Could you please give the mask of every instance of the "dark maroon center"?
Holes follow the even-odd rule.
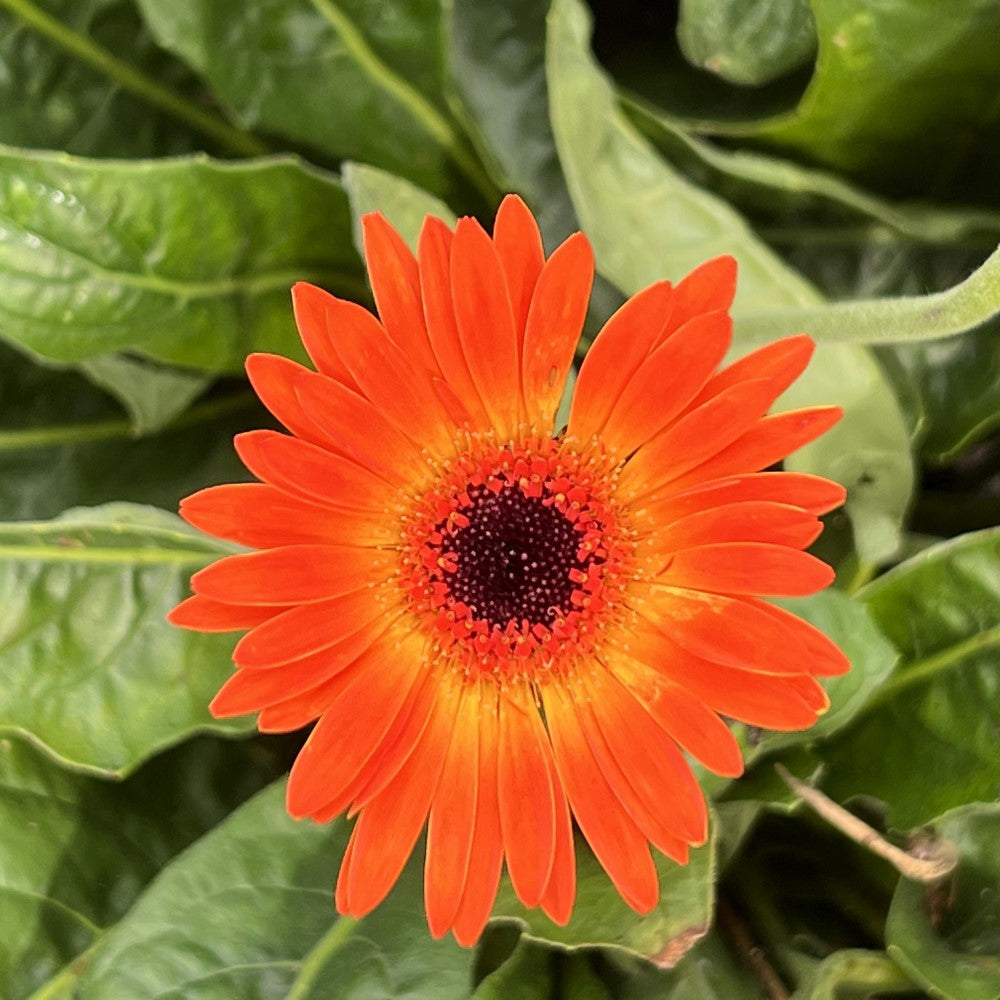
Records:
[[[445,577],[450,596],[468,606],[474,617],[504,629],[509,622],[548,625],[571,610],[571,596],[576,587],[569,574],[573,568],[585,569],[591,558],[582,562],[577,558],[581,537],[571,521],[552,505],[543,503],[543,498],[526,496],[520,488],[510,485],[495,493],[483,485],[469,489],[470,504],[459,509],[470,522],[452,535],[445,534],[441,554],[452,558],[457,569]]]

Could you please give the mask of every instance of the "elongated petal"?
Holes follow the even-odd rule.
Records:
[[[661,550],[689,548],[702,545],[727,542],[760,542],[803,549],[810,545],[822,530],[822,523],[813,515],[796,506],[768,501],[755,501],[751,500],[718,506],[694,512],[671,523],[657,532],[655,545]]]
[[[372,517],[370,512],[333,509],[318,502],[307,501],[293,496],[267,483],[241,483],[219,485],[202,490],[181,501],[180,514],[190,524],[209,534],[251,547],[262,548],[301,544],[333,544],[380,545],[395,541],[398,534],[385,518]]]
[[[356,383],[341,358],[336,347],[337,330],[331,326],[328,310],[331,304],[340,301],[322,289],[304,282],[299,282],[292,287],[292,297],[295,320],[300,336],[308,354],[318,371],[339,381],[351,388],[358,388]]]
[[[629,459],[620,477],[620,496],[631,501],[663,490],[665,486],[686,472],[709,460],[755,425],[766,412],[774,398],[771,384],[763,379],[741,383],[724,390],[698,407],[689,410],[654,436]]]
[[[472,378],[462,345],[455,316],[451,287],[451,248],[454,235],[442,220],[428,216],[421,230],[418,248],[421,286],[424,312],[430,342],[442,376],[463,407],[470,430],[487,430],[491,427],[490,418]]]
[[[576,896],[576,871],[574,839],[569,805],[552,759],[552,782],[555,801],[555,847],[549,880],[539,904],[548,917],[558,925],[563,926],[569,922]]]
[[[393,559],[378,549],[341,545],[294,545],[257,552],[229,556],[196,573],[191,580],[192,589],[206,597],[231,603],[257,605],[293,605],[323,601],[383,582],[393,572]]]
[[[499,743],[499,711],[496,688],[487,682],[480,705],[479,740],[479,761],[480,771],[474,831],[470,849],[468,869],[475,876],[466,880],[460,904],[454,918],[452,929],[458,944],[470,947],[480,936],[489,917],[499,886],[503,853],[503,840],[500,822],[497,783]]]
[[[577,233],[563,243],[546,263],[537,282],[527,315],[522,352],[522,385],[529,424],[536,424],[542,433],[551,434],[567,376],[586,317],[594,270],[593,251],[583,234]]]
[[[295,761],[289,779],[286,797],[289,813],[295,817],[305,817],[326,803],[353,779],[377,748],[406,702],[407,695],[422,676],[424,640],[414,633],[404,637],[396,633],[394,638],[376,642],[362,656],[316,725]]]
[[[751,542],[725,542],[676,551],[668,557],[668,564],[657,579],[670,586],[722,593],[776,596],[802,596],[814,593],[830,585],[835,577],[833,569],[814,556],[785,546]]]
[[[846,672],[850,664],[841,650],[823,633],[798,617],[748,597],[741,598],[663,586],[654,605],[641,605],[639,611],[655,628],[695,655],[723,665],[768,674],[795,674],[834,675]]]
[[[351,839],[353,850],[350,866],[342,866],[338,882],[348,878],[346,897],[349,901],[348,916],[363,917],[383,900],[397,879],[427,818],[430,805],[436,791],[453,728],[458,699],[453,692],[451,697],[442,697],[416,748],[390,784],[361,811]]]
[[[252,628],[286,610],[279,606],[258,606],[252,607],[224,603],[196,594],[179,603],[167,616],[168,621],[177,626],[204,632],[226,632]]]
[[[479,734],[481,701],[478,686],[467,685],[463,689],[439,784],[430,808],[424,876],[424,897],[429,928],[433,937],[441,938],[451,926],[460,905],[468,877],[476,878],[478,873],[470,872],[469,864],[481,778],[479,763]]]
[[[321,375],[305,372],[295,379],[293,389],[303,414],[322,434],[325,441],[339,453],[356,462],[374,475],[396,486],[417,486],[427,480],[429,473],[428,466],[413,443],[389,422],[370,401],[340,384]]]
[[[370,511],[380,517],[395,493],[388,484],[352,460],[332,453],[301,440],[269,430],[259,430],[238,434],[234,442],[241,460],[256,477],[299,499],[314,503],[324,503],[358,511]]]
[[[846,497],[846,490],[838,483],[813,475],[794,472],[761,472],[740,476],[732,476],[700,484],[651,502],[643,501],[642,509],[646,519],[653,524],[664,524],[694,513],[711,510],[715,507],[744,502],[772,502],[795,506],[814,515],[821,515],[841,505]]]
[[[380,320],[389,337],[404,353],[415,367],[439,375],[436,361],[430,346],[425,325],[417,260],[403,239],[380,212],[364,214],[361,219],[364,250],[369,278]]]
[[[644,361],[617,401],[602,432],[603,437],[623,458],[648,441],[688,405],[726,353],[732,336],[732,322],[726,313],[710,313],[693,319],[675,332]]]
[[[518,332],[519,343],[523,343],[525,327],[536,284],[543,267],[544,253],[540,232],[533,216],[522,200],[516,195],[508,195],[502,201],[495,219],[493,241],[503,269],[512,306],[515,328]]]
[[[290,663],[332,646],[368,623],[391,613],[398,603],[365,589],[318,603],[298,606],[268,620],[245,635],[236,646],[233,655],[234,662],[245,667],[268,668]]]
[[[545,731],[533,702],[518,687],[502,694],[500,701],[498,793],[504,846],[508,871],[516,893],[526,906],[537,906],[549,880],[555,847],[555,801],[548,758],[550,751]]]
[[[572,810],[583,834],[617,889],[629,905],[639,912],[647,912],[655,906],[659,897],[658,876],[649,851],[647,839],[621,805],[596,762],[579,725],[571,697],[558,682],[541,686],[556,766]]]
[[[677,283],[674,297],[675,303],[671,320],[663,335],[669,336],[692,318],[708,313],[729,310],[736,293],[737,262],[730,255],[723,255],[712,259],[698,266]]]
[[[451,251],[452,296],[460,339],[472,380],[500,438],[509,438],[515,435],[523,410],[520,379],[520,346],[503,269],[493,243],[474,219],[464,218],[457,223]]]
[[[288,430],[301,439],[326,448],[331,444],[325,435],[304,413],[294,390],[294,379],[301,374],[309,373],[309,369],[281,356],[256,352],[247,357],[245,367],[250,383],[262,403]]]
[[[660,282],[650,286],[625,302],[609,319],[586,354],[575,385],[567,431],[568,436],[586,444],[602,430],[613,408],[642,362],[650,352],[670,318],[673,305],[672,288],[669,282]]]

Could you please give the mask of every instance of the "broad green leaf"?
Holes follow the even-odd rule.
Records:
[[[0,605],[5,609],[0,628],[0,670],[5,680],[0,696],[0,730],[26,735],[69,767],[109,776],[125,774],[154,752],[201,730],[247,731],[248,721],[215,722],[206,706],[228,672],[232,637],[192,633],[168,625],[165,614],[188,594],[188,578],[193,571],[233,549],[206,538],[165,512],[128,504],[110,504],[103,507],[74,509],[51,521],[0,524]]]
[[[0,520],[36,520],[55,516],[68,508],[124,500],[173,509],[182,497],[212,483],[246,479],[248,475],[234,453],[231,439],[236,432],[270,422],[248,389],[228,389],[195,405],[168,429],[143,439],[134,438],[134,428],[110,399],[75,373],[37,366],[0,343]]]
[[[212,117],[201,108],[203,85],[190,71],[155,45],[132,4],[118,0],[3,0],[0,4],[0,102],[0,142],[18,146],[63,150],[78,155],[133,157],[187,153],[203,147],[218,152],[233,148],[222,118],[212,133],[198,127]],[[178,117],[176,108],[169,109],[134,90],[132,77],[120,73],[122,64],[157,94],[167,92],[182,106],[195,111],[193,119]]]
[[[611,994],[591,967],[585,955],[569,954],[542,944],[529,937],[522,937],[508,959],[498,968],[485,977],[471,995],[471,1000],[546,1000],[558,996],[580,1000],[610,1000]]]
[[[754,86],[769,82],[805,64],[811,59],[816,47],[815,27],[807,0],[681,0],[677,35],[682,50],[689,61],[733,83]]]
[[[240,371],[246,354],[259,349],[301,357],[290,306],[289,289],[296,280],[309,280],[354,297],[367,295],[351,240],[348,202],[337,178],[289,158],[226,164],[200,157],[153,162],[94,161],[55,154],[0,150],[0,275],[5,291],[0,306],[0,335],[45,358],[75,362],[124,350],[163,362],[212,371]]]
[[[415,253],[420,230],[426,215],[437,216],[453,226],[456,216],[444,202],[401,178],[361,163],[348,163],[343,167],[343,184],[349,200],[354,220],[355,245],[361,253],[360,217],[366,213],[380,211],[404,238]]]
[[[734,307],[738,342],[745,351],[754,343],[745,326],[747,316],[780,303],[790,306],[820,304],[821,296],[754,236],[744,220],[727,204],[689,182],[661,158],[633,128],[616,105],[613,89],[594,61],[588,47],[589,26],[586,12],[576,0],[556,0],[551,11],[548,56],[549,89],[556,140],[576,212],[594,245],[599,269],[629,294],[662,277],[676,279],[701,262],[720,253],[730,252],[740,261],[740,287]],[[832,476],[848,486],[848,506],[859,551],[867,562],[889,557],[899,542],[899,524],[911,495],[912,473],[907,428],[886,380],[868,352],[853,346],[821,343],[811,366],[782,402],[794,406],[840,402],[846,418],[820,441],[791,459],[788,466]],[[787,331],[769,328],[769,337]]]
[[[913,995],[914,984],[889,957],[880,952],[844,948],[836,951],[819,963],[813,973],[799,987],[792,996],[792,1000],[868,1000],[871,996],[886,997],[900,994]]]
[[[369,1000],[392,998],[460,999],[470,995],[472,950],[459,948],[451,939],[431,941],[423,915],[421,859],[411,861],[388,899],[361,922],[339,917],[334,909],[333,887],[350,828],[342,819],[323,826],[291,821],[284,810],[284,782],[266,789],[164,869],[131,910],[104,939],[77,985],[76,1000],[151,1000],[170,992],[187,1000],[220,1000],[269,998]]]
[[[995,664],[1000,640],[1000,528],[967,535],[925,550],[858,593],[884,634],[893,642],[902,657],[897,667],[871,695],[852,723],[825,743],[820,752],[825,765],[821,788],[839,801],[857,795],[874,796],[887,802],[893,826],[905,829],[927,822],[949,809],[970,801],[993,799],[1000,784],[1000,757],[997,753],[997,728],[1000,723],[1000,681]]]
[[[276,763],[261,744],[252,755],[247,745],[206,738],[195,740],[152,760],[124,783],[112,784],[65,771],[22,740],[0,738],[0,929],[0,999],[22,1000],[38,988],[38,996],[52,997],[60,983],[70,987],[85,963],[75,961],[121,917],[145,885],[177,853],[223,818],[229,811],[273,777]]]
[[[93,382],[119,399],[129,415],[134,432],[139,436],[159,429],[173,420],[210,386],[212,379],[204,374],[156,365],[122,354],[97,355],[80,363],[80,370]]]
[[[521,194],[534,211],[549,250],[578,227],[560,167],[550,120],[544,56],[548,3],[535,0],[497,0],[486,5],[479,0],[450,0],[445,5],[449,77],[463,106],[470,112],[474,128],[489,159],[494,161],[507,186]]]
[[[489,193],[492,188],[462,134],[445,109],[441,95],[442,62],[439,0],[389,0],[375,5],[362,0],[262,0],[249,9],[237,0],[175,0],[167,5],[154,0],[139,0],[139,6],[156,40],[206,77],[243,127],[273,133],[333,158],[363,160],[404,176],[437,194],[449,194],[458,175]]]
[[[932,996],[946,1000],[993,1000],[1000,995],[1000,855],[996,849],[1000,839],[1000,806],[993,802],[986,804],[971,804],[953,810],[933,822],[935,833],[953,842],[961,858],[952,884],[926,887],[902,879],[891,904],[886,929],[889,954]]]
[[[939,6],[915,0],[812,0],[819,45],[816,73],[795,111],[754,131],[757,137],[858,177],[913,194],[958,183],[957,192],[967,202],[977,188],[984,193],[995,191],[993,162],[1000,147],[995,138],[1000,109],[996,102],[1000,73],[995,44],[1000,30],[1000,8],[990,0],[953,0],[944,17]]]
[[[692,850],[689,864],[683,867],[653,851],[660,879],[660,902],[650,914],[638,915],[622,900],[594,855],[581,840],[577,846],[577,897],[572,917],[566,927],[559,927],[538,910],[527,910],[518,902],[508,881],[502,883],[493,917],[515,918],[529,936],[548,942],[573,947],[600,945],[662,961],[668,955],[676,959],[706,932],[712,921],[714,891],[716,822],[714,816],[710,818],[710,840],[705,846]]]

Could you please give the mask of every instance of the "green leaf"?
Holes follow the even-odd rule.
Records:
[[[30,351],[58,361],[79,361],[125,349],[162,362],[212,371],[239,371],[247,353],[258,349],[302,357],[292,318],[288,289],[296,280],[309,280],[348,295],[365,297],[357,256],[350,241],[350,212],[338,179],[290,158],[225,164],[202,157],[152,162],[92,161],[57,154],[0,151],[0,275],[6,292],[0,305],[0,334]]]
[[[110,504],[100,508],[72,510],[50,522],[0,524],[0,603],[5,611],[0,630],[0,670],[5,678],[0,698],[0,730],[27,735],[67,766],[107,776],[125,774],[154,752],[201,730],[246,731],[250,725],[246,720],[217,722],[209,716],[206,705],[229,671],[230,636],[194,634],[168,625],[164,615],[188,593],[187,580],[191,572],[233,549],[207,539],[167,513],[128,504]]]
[[[815,27],[807,0],[697,0],[681,0],[677,35],[682,50],[689,61],[733,83],[745,85],[760,85],[771,81],[807,63],[813,55],[816,45]]]
[[[959,850],[960,864],[950,885],[927,887],[901,879],[891,905],[885,930],[889,953],[930,995],[948,1000],[993,1000],[1000,995],[1000,860],[996,847],[1000,839],[1000,806],[992,803],[967,805],[948,813],[934,822],[935,833],[950,840]]]
[[[363,0],[263,0],[249,12],[239,1],[178,0],[167,5],[154,0],[139,0],[139,6],[156,40],[206,77],[243,127],[273,133],[334,158],[363,160],[404,176],[435,193],[448,195],[458,174],[488,193],[492,188],[458,128],[446,112],[441,96],[442,63],[439,0],[388,0],[375,6]],[[223,51],[239,55],[220,60]]]
[[[588,16],[576,0],[556,0],[551,11],[548,56],[549,86],[555,136],[576,212],[594,245],[599,269],[629,294],[660,278],[678,278],[702,261],[725,251],[734,254],[740,263],[740,287],[734,306],[738,342],[744,351],[754,344],[745,317],[780,302],[789,306],[821,303],[820,295],[754,236],[745,222],[728,204],[691,184],[653,151],[618,110],[612,87],[588,51]],[[797,406],[839,402],[845,407],[845,419],[821,440],[790,459],[789,467],[832,476],[848,486],[848,507],[858,549],[867,562],[891,556],[899,541],[899,525],[913,488],[908,430],[884,376],[868,352],[850,345],[821,343],[808,371],[782,400],[786,405]],[[772,337],[786,331],[768,330]]]
[[[487,5],[478,0],[451,0],[444,6],[450,79],[462,104],[471,114],[473,132],[508,188],[518,191],[532,207],[549,249],[578,228],[560,165],[549,115],[549,101],[544,58],[548,4],[530,0],[495,0]]]
[[[716,822],[713,815],[710,819],[710,840],[705,846],[692,850],[688,866],[679,865],[654,851],[654,858],[660,878],[660,902],[650,914],[638,915],[623,901],[589,848],[580,841],[577,848],[577,897],[572,917],[566,927],[559,927],[538,910],[526,910],[517,900],[508,881],[502,883],[493,916],[515,918],[530,936],[546,942],[575,947],[599,945],[610,947],[627,954],[636,954],[661,960],[667,955],[676,959],[706,932],[712,921],[714,891]]]
[[[585,955],[563,953],[524,935],[518,941],[509,958],[495,970],[485,977],[472,994],[471,1000],[549,1000],[553,997],[565,997],[574,1000],[610,1000],[610,993],[590,966]]]
[[[902,659],[884,683],[874,690],[855,720],[820,748],[825,767],[822,787],[840,801],[855,795],[875,796],[888,804],[893,825],[904,829],[927,822],[949,809],[970,801],[994,799],[1000,779],[996,732],[1000,722],[1000,686],[997,682],[996,651],[1000,644],[1000,579],[995,571],[1000,553],[1000,528],[964,536],[928,549],[875,581],[858,594],[885,635],[894,643]]]
[[[146,883],[173,857],[274,776],[275,764],[260,745],[252,755],[246,745],[203,737],[151,761],[123,784],[111,784],[65,771],[22,740],[0,739],[0,862],[0,999],[20,1000],[46,984],[39,996],[52,997],[59,983],[71,986],[83,962],[61,974],[59,970],[91,947],[108,926],[119,920]]]
[[[292,822],[285,813],[283,781],[265,790],[168,866],[101,944],[78,983],[77,1000],[151,1000],[168,990],[188,1000],[277,997],[301,1000],[425,997],[429,1000],[458,1000],[470,994],[472,953],[449,940],[431,941],[423,917],[421,864],[414,858],[386,902],[361,921],[338,917],[333,905],[333,885],[350,829],[342,819],[323,826]]]
[[[954,0],[943,18],[940,9],[919,0],[888,0],[860,5],[853,0],[811,0],[820,45],[815,74],[796,111],[754,130],[756,136],[835,169],[913,194],[958,183],[957,193],[966,201],[976,196],[971,191],[995,192],[993,163],[1000,148],[995,137],[1000,111],[996,100],[1000,71],[994,44],[1000,30],[1000,9],[990,0]]]
[[[873,996],[883,997],[899,994],[913,995],[914,984],[889,957],[880,952],[844,948],[834,952],[817,965],[815,971],[798,987],[791,1000],[866,1000]]]
[[[444,202],[402,178],[360,163],[348,163],[343,167],[343,184],[349,200],[354,220],[355,243],[360,252],[362,244],[360,229],[360,219],[363,214],[380,210],[415,252],[420,229],[426,216],[433,215],[454,226],[456,216]]]
[[[120,354],[97,355],[80,363],[80,368],[92,382],[118,398],[129,414],[134,434],[141,435],[160,429],[181,414],[211,383],[211,378],[202,374],[154,365],[139,359]]]
[[[241,136],[204,110],[203,84],[178,61],[157,48],[132,4],[116,0],[1,0],[0,11],[0,104],[5,110],[0,122],[0,142],[11,145],[64,150],[79,155],[130,157],[187,153],[203,147],[218,152],[242,148]]]
[[[247,474],[231,447],[233,433],[270,422],[248,389],[228,390],[198,403],[168,429],[137,441],[133,428],[109,398],[75,373],[37,366],[0,343],[0,520],[34,520],[53,517],[70,507],[95,505],[119,499],[173,509],[182,497],[211,483],[246,479]]]

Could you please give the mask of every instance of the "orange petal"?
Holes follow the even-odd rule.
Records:
[[[304,282],[297,282],[292,289],[293,311],[299,334],[310,358],[318,371],[341,382],[350,388],[358,388],[355,382],[335,347],[335,335],[331,330],[328,313],[328,305],[339,300],[322,289]]]
[[[650,286],[629,299],[612,315],[599,333],[583,360],[574,389],[567,434],[586,444],[602,430],[614,406],[649,353],[669,320],[673,303],[672,288],[669,282],[660,282]]]
[[[686,751],[715,773],[729,777],[736,777],[744,772],[741,748],[729,728],[705,702],[687,688],[664,677],[658,677],[647,668],[635,662],[616,657],[607,664],[614,674],[636,698],[663,729]]]
[[[425,319],[431,345],[443,378],[464,408],[472,430],[488,430],[491,426],[490,420],[474,383],[461,345],[452,298],[450,257],[453,234],[442,220],[428,215],[420,233],[418,249],[421,286]]]
[[[235,604],[264,605],[291,605],[323,601],[382,582],[393,572],[395,561],[392,556],[377,549],[342,545],[295,545],[225,557],[193,575],[191,582],[192,589],[206,597]]]
[[[361,811],[352,837],[353,849],[350,867],[342,867],[338,882],[346,878],[349,884],[345,895],[351,905],[347,915],[359,918],[367,914],[385,898],[400,874],[423,826],[436,790],[453,728],[458,702],[457,692],[442,691],[435,712],[416,747],[393,780]]]
[[[773,402],[774,397],[771,384],[763,379],[741,383],[724,390],[698,407],[690,409],[648,441],[627,461],[619,480],[621,496],[631,499],[662,491],[666,485],[684,473],[710,459],[756,424]]]
[[[329,446],[389,483],[414,487],[428,477],[428,466],[410,440],[387,421],[370,401],[336,382],[318,374],[305,372],[295,380],[294,391],[303,413],[322,433]]]
[[[254,628],[238,642],[234,650],[233,659],[240,667],[271,668],[295,661],[334,645],[372,621],[391,613],[396,604],[365,588],[319,603],[294,607]]]
[[[800,334],[775,341],[747,354],[711,377],[692,405],[697,406],[713,396],[744,381],[765,379],[772,385],[773,399],[777,399],[805,370],[815,350],[814,341],[808,335]]]
[[[403,239],[380,212],[364,214],[361,220],[365,256],[369,278],[380,320],[388,335],[411,360],[413,365],[438,375],[438,370],[425,327],[418,266],[416,259]]]
[[[512,308],[515,326],[519,337],[519,343],[523,343],[525,326],[533,293],[544,263],[544,252],[540,233],[534,217],[521,198],[514,194],[509,194],[503,199],[497,212],[494,224],[493,241],[504,272]]]
[[[180,514],[189,524],[209,534],[255,548],[266,548],[298,544],[330,544],[381,545],[393,542],[396,538],[388,519],[365,512],[330,508],[296,498],[267,483],[241,483],[219,485],[202,490],[181,501]]]
[[[297,818],[309,816],[341,791],[357,774],[375,752],[403,707],[412,688],[423,678],[424,639],[416,634],[402,635],[398,629],[364,652],[350,671],[343,674],[345,680],[327,706],[295,761],[288,780],[286,803],[289,814]]]
[[[815,593],[830,585],[835,577],[834,570],[826,563],[807,553],[784,546],[753,542],[722,542],[671,552],[666,567],[656,579],[669,586],[719,593],[776,596],[802,596]]]
[[[172,625],[203,632],[226,632],[252,628],[266,621],[285,610],[283,607],[254,606],[250,607],[219,602],[200,595],[195,594],[180,603],[168,613],[167,619]]]
[[[334,300],[327,308],[331,325],[337,332],[338,352],[360,389],[388,421],[420,447],[427,447],[440,456],[450,455],[453,448],[454,427],[434,392],[432,380],[435,373],[414,365],[413,359],[391,340],[375,317],[360,305],[342,300]]]
[[[473,382],[499,436],[504,439],[515,437],[522,410],[519,363],[520,347],[504,273],[494,245],[483,229],[474,219],[466,217],[458,221],[451,250],[452,297],[461,344]]]
[[[658,876],[649,851],[647,839],[621,805],[605,778],[582,733],[571,698],[560,683],[549,683],[541,688],[556,767],[579,827],[618,891],[629,905],[641,913],[648,912],[656,906],[659,896]]]
[[[761,542],[801,549],[808,547],[822,531],[822,523],[813,515],[795,506],[767,501],[744,501],[693,512],[668,525],[655,533],[655,543],[658,550],[683,549],[707,544],[725,542]]]
[[[542,270],[527,313],[522,354],[522,384],[528,421],[537,425],[542,433],[551,434],[568,373],[587,312],[594,271],[593,252],[585,236],[578,232],[565,241],[553,254]]]
[[[390,485],[350,459],[331,453],[299,439],[268,430],[256,430],[239,434],[233,439],[238,455],[254,476],[306,502],[320,502],[359,511],[370,511],[380,518],[395,492]]]
[[[459,696],[460,701],[440,780],[430,808],[424,874],[424,897],[429,929],[434,938],[441,938],[450,928],[460,905],[468,877],[477,878],[479,873],[470,872],[469,865],[481,777],[478,756],[481,701],[478,685],[466,684]]]
[[[645,360],[618,399],[601,433],[604,440],[622,456],[628,455],[669,424],[689,403],[721,361],[728,349],[732,334],[732,322],[726,313],[710,313],[693,319],[675,332]]]
[[[843,652],[826,636],[812,625],[787,612],[750,597],[741,598],[669,587],[656,587],[655,599],[638,607],[639,613],[659,631],[693,654],[722,665],[769,674],[797,674],[832,675],[846,673],[850,665]]]
[[[731,256],[723,255],[699,265],[676,285],[673,315],[662,336],[668,336],[693,318],[710,312],[727,311],[731,305],[736,293],[737,262]]]
[[[519,686],[503,692],[500,699],[498,792],[502,833],[508,871],[516,894],[527,907],[537,906],[549,880],[555,845],[555,802],[548,756],[550,751],[547,737],[538,712],[532,701]]]
[[[839,421],[844,412],[838,406],[823,406],[784,412],[765,417],[750,429],[707,461],[685,473],[669,484],[670,491],[678,491],[706,481],[740,473],[756,472],[783,459],[807,443],[818,437]]]
[[[251,385],[265,407],[290,431],[297,437],[326,448],[329,444],[326,437],[303,412],[301,405],[294,391],[294,380],[298,374],[309,372],[307,368],[281,356],[255,352],[247,357],[245,367]]]
[[[830,704],[823,690],[814,678],[804,675],[767,675],[721,665],[695,656],[661,634],[639,629],[630,634],[630,653],[651,669],[642,672],[634,663],[630,665],[628,682],[638,697],[651,707],[659,702],[661,689],[672,682],[716,712],[745,723],[770,729],[789,731],[805,729],[814,724],[817,716]]]
[[[643,502],[642,509],[651,523],[667,523],[694,513],[730,504],[755,501],[780,503],[797,507],[814,515],[823,514],[841,505],[846,497],[846,490],[839,484],[815,475],[793,472],[762,472],[710,481],[658,500]]]
[[[650,811],[659,813],[673,838],[691,843],[702,843],[707,835],[707,807],[698,783],[675,742],[617,678],[605,668],[587,673],[580,679],[589,697],[587,704],[613,755],[638,797]]]
[[[240,668],[226,682],[209,705],[214,717],[236,716],[261,710],[299,696],[311,691],[348,667],[378,639],[393,623],[380,618],[346,637],[335,645],[285,667],[270,669]]]
[[[471,946],[480,936],[489,917],[499,885],[503,853],[503,842],[500,820],[497,785],[499,725],[496,687],[488,683],[482,694],[479,734],[479,785],[474,828],[469,857],[468,869],[475,877],[467,879],[460,904],[454,918],[452,929],[457,942],[463,946]]]
[[[552,867],[548,882],[539,904],[548,917],[558,925],[563,926],[569,921],[575,901],[576,889],[575,847],[569,806],[553,760],[551,764],[553,788],[555,799],[555,846]]]

